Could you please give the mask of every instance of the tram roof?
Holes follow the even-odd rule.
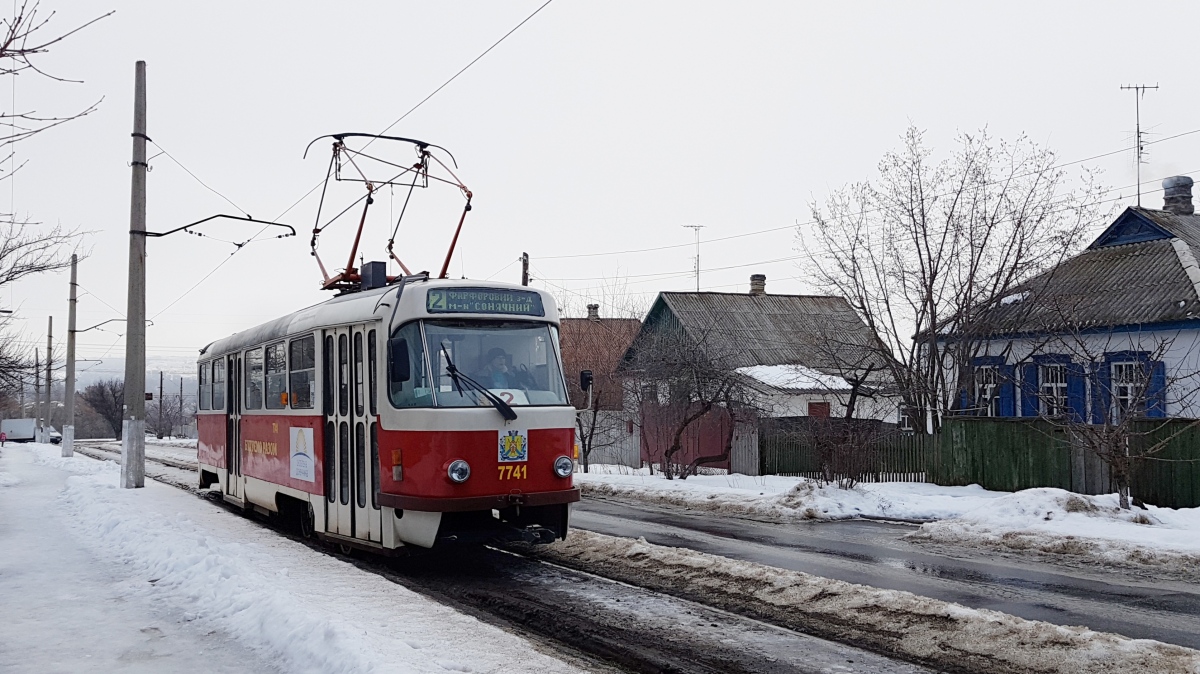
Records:
[[[202,358],[229,353],[295,335],[333,326],[368,322],[390,318],[397,283],[381,288],[341,295],[214,341],[199,350]],[[416,293],[408,291],[415,289],[446,288],[470,288],[511,289],[537,292],[542,298],[545,317],[486,314],[451,314],[457,317],[467,316],[494,319],[499,318],[559,323],[556,301],[551,294],[543,290],[518,285],[466,279],[442,279],[414,280],[410,279],[400,300],[405,309],[402,315],[408,318],[430,316],[424,309],[424,292]]]

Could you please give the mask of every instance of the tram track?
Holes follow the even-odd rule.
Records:
[[[396,558],[340,553],[336,546],[302,537],[282,525],[278,517],[259,518],[279,533],[320,553],[335,557],[529,640],[539,650],[596,672],[727,672],[735,674],[769,674],[835,672],[917,673],[930,670],[839,643],[827,641],[689,600],[526,556],[518,550],[483,547],[459,547]],[[246,514],[224,502],[216,492],[197,489],[195,477],[185,480],[178,472],[195,472],[195,464],[148,453],[146,461],[166,469],[147,473],[148,477],[195,494],[236,514]],[[95,460],[119,461],[120,451],[101,443],[76,443],[76,451]]]

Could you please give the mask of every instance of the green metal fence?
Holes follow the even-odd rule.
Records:
[[[1072,447],[1064,430],[1041,420],[1011,419],[947,418],[939,435],[908,435],[895,432],[879,433],[866,457],[861,477],[864,482],[887,481],[928,482],[946,486],[976,484],[999,492],[1041,487],[1055,487],[1088,494],[1110,493],[1115,490],[1106,465],[1097,456],[1081,447]],[[1147,503],[1167,507],[1200,507],[1200,425],[1191,420],[1140,422],[1131,441],[1132,454],[1164,438],[1171,438],[1165,449],[1135,463],[1131,486],[1133,496]],[[828,462],[814,445],[812,433],[792,420],[764,420],[759,427],[760,474],[799,476],[819,479],[826,476]],[[829,472],[834,480],[847,476],[836,469]]]

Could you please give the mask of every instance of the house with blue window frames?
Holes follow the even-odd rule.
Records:
[[[1164,180],[1164,209],[1128,207],[1084,251],[975,312],[974,323],[987,328],[968,367],[960,369],[960,398],[956,413],[998,417],[1071,417],[1100,425],[1127,416],[1200,418],[1200,216],[1193,214],[1191,178],[1180,176]]]

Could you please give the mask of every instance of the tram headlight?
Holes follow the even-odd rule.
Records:
[[[471,470],[469,465],[465,460],[457,459],[448,464],[447,475],[450,480],[456,484],[460,484],[466,481],[470,476]]]
[[[561,478],[568,478],[573,472],[574,465],[572,459],[567,456],[560,456],[555,460],[553,468],[556,475]]]

